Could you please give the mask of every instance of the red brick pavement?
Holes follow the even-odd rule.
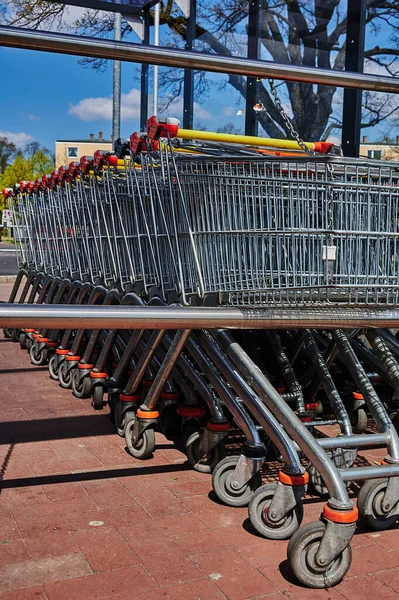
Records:
[[[183,455],[157,433],[157,449],[153,458],[140,462],[126,454],[123,440],[114,433],[106,412],[94,413],[88,400],[78,400],[48,377],[47,368],[32,367],[26,353],[11,341],[0,338],[1,420],[0,425],[0,470],[4,481],[0,494],[0,600],[67,600],[77,598],[88,600],[248,600],[254,598],[280,598],[311,600],[361,599],[365,597],[388,600],[399,598],[399,529],[376,533],[358,530],[352,542],[353,563],[347,579],[335,588],[325,591],[304,589],[293,581],[286,560],[287,541],[265,541],[249,531],[246,509],[235,509],[217,504],[212,497],[210,477],[190,470]],[[317,499],[305,499],[305,521],[316,520],[323,504]],[[11,286],[3,284],[0,289],[0,297],[6,300]],[[372,462],[377,459],[372,452],[367,458]]]

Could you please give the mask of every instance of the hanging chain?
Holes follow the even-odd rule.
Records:
[[[283,108],[278,95],[273,79],[268,79],[271,93],[273,97],[275,105],[278,111],[283,119],[290,134],[292,138],[296,140],[298,144],[310,157],[315,155],[314,151],[309,148],[302,139],[299,134],[294,128],[291,121],[286,113]]]

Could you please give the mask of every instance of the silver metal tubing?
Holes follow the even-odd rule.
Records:
[[[190,329],[186,330],[178,330],[173,338],[168,350],[162,363],[149,390],[144,402],[141,407],[142,410],[150,409],[154,409],[157,403],[163,389],[174,367],[179,356],[182,351],[187,340],[190,334]]]
[[[149,339],[146,343],[145,350],[141,355],[125,388],[126,392],[129,394],[135,393],[147,368],[149,365],[165,333],[165,329],[153,331]]]
[[[297,443],[304,454],[311,462],[322,476],[324,480],[330,495],[329,504],[343,508],[351,506],[348,495],[337,468],[315,439],[289,407],[281,398],[278,393],[256,365],[233,339],[227,331],[217,331],[217,337],[218,341],[229,357],[248,381],[270,411],[283,427],[293,441]]]
[[[344,404],[336,387],[327,366],[324,361],[323,357],[310,330],[305,330],[304,335],[305,347],[312,361],[312,363],[319,377],[321,386],[322,386],[329,400],[334,414],[340,426],[341,432],[349,436],[352,434],[352,429],[349,417]]]
[[[399,328],[399,308],[353,308],[329,307],[321,308],[223,307],[194,307],[172,306],[163,307],[149,306],[97,306],[35,305],[6,304],[0,304],[0,327],[18,328],[33,327],[39,328],[114,329],[210,329],[218,328],[233,329],[296,329],[313,328],[334,329],[338,327],[345,329],[378,327],[385,328]]]
[[[385,433],[380,433],[378,434],[367,434],[335,437],[329,438],[318,438],[317,440],[320,446],[321,446],[325,449],[344,448],[375,448],[388,445],[389,439],[389,434]]]
[[[290,473],[297,474],[302,474],[303,470],[297,453],[291,441],[285,432],[271,413],[253,391],[231,362],[215,342],[215,336],[211,339],[203,332],[199,332],[198,336],[200,341],[212,360],[231,386],[243,400],[243,404],[247,410],[251,413],[262,426],[265,432],[277,447],[284,461],[286,470]]]
[[[347,338],[342,330],[338,329],[332,332],[333,337],[342,357],[346,362],[348,369],[360,392],[364,397],[365,401],[370,412],[373,417],[378,428],[383,433],[387,433],[389,437],[387,445],[390,456],[394,459],[399,461],[399,437],[384,406],[367,377],[365,372]]]
[[[331,419],[329,420],[318,420],[306,422],[303,422],[304,426],[308,428],[313,427],[317,427],[334,425],[338,424],[336,419]]]
[[[247,441],[253,446],[260,446],[262,443],[257,432],[257,430],[249,414],[237,400],[231,388],[215,370],[212,365],[207,354],[205,354],[200,345],[196,343],[189,349],[193,358],[203,372],[205,376],[214,389],[216,393],[224,403],[241,429]],[[190,343],[192,338],[188,339]]]
[[[0,46],[4,46],[59,53],[165,66],[265,78],[330,85],[334,86],[395,93],[399,92],[399,78],[339,71],[249,59],[235,56],[222,56],[182,50],[173,48],[161,48],[139,44],[49,32],[2,26],[0,30]]]
[[[389,477],[399,477],[399,465],[389,464],[391,465],[379,465],[363,467],[354,467],[340,470],[343,481],[352,481],[384,478]]]
[[[399,392],[399,365],[384,340],[379,336],[377,331],[370,330],[365,334],[370,343],[375,353],[380,360],[388,377],[389,381],[396,392]]]

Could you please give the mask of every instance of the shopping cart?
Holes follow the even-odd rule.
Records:
[[[46,180],[16,192],[21,220],[29,230],[30,242],[24,250],[26,280],[18,301],[100,302],[163,305],[170,303],[201,305],[272,306],[397,306],[398,282],[396,246],[397,165],[345,160],[335,156],[303,156],[291,150],[265,155],[247,146],[235,148],[230,137],[221,142],[202,132],[200,142],[175,143],[173,137],[194,138],[195,134],[180,131],[175,120],[161,121],[151,118],[146,136],[133,135],[119,158],[105,153],[58,171],[52,184]],[[250,520],[260,534],[273,539],[290,538],[289,559],[299,580],[313,588],[337,584],[350,567],[350,546],[358,513],[348,498],[345,482],[366,479],[357,503],[372,528],[387,527],[397,520],[398,484],[393,474],[399,458],[397,433],[358,356],[381,369],[390,389],[397,387],[397,362],[383,335],[371,336],[369,346],[355,331],[346,336],[343,331],[267,332],[259,338],[249,332],[248,349],[238,334],[221,330],[197,332],[181,331],[94,331],[82,330],[40,332],[38,344],[58,343],[49,365],[54,376],[83,397],[91,392],[95,408],[102,408],[105,388],[115,424],[134,457],[147,457],[155,447],[154,429],[181,431],[189,460],[198,470],[213,471],[213,488],[221,500],[232,505],[249,505]],[[334,369],[339,363],[343,359],[360,408],[366,406],[380,432],[355,437]],[[319,522],[299,528],[303,513],[302,500],[309,478],[330,496]],[[315,439],[311,432],[321,421],[316,419],[318,389],[322,388],[343,434],[336,438]],[[380,467],[350,468],[358,447],[387,446],[385,464]],[[261,487],[260,468],[273,447],[284,463],[277,483]],[[223,458],[223,447],[232,422],[242,430],[245,439],[239,456]],[[275,361],[270,373],[260,362],[259,354],[266,348]],[[60,287],[66,279],[79,282],[77,295]],[[305,471],[300,454],[311,462],[310,475]],[[300,379],[301,366],[306,366],[307,382]],[[285,381],[272,383],[274,373]],[[59,255],[61,274],[53,257]],[[329,150],[330,145],[310,149]]]

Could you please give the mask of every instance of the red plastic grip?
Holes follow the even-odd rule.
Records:
[[[117,165],[118,158],[116,155],[112,154],[105,150],[97,150],[94,152],[93,159],[94,165],[96,168],[100,168],[105,165],[113,166]]]
[[[177,137],[180,123],[178,119],[169,117],[162,119],[155,116],[151,116],[147,121],[146,127],[147,129],[147,134],[149,138],[153,139],[165,137],[169,134],[171,138]]]
[[[93,169],[93,161],[92,157],[86,156],[82,156],[80,159],[80,169],[85,175],[92,167]]]
[[[139,136],[137,132],[135,132],[130,135],[129,142],[130,149],[133,155],[138,155],[143,149],[144,144],[145,146],[145,137],[143,136]]]

